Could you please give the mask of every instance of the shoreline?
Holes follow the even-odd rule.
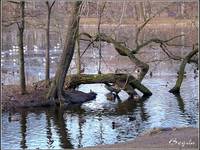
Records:
[[[123,150],[135,148],[138,149],[187,149],[198,149],[199,144],[198,141],[198,134],[199,128],[188,127],[184,127],[182,128],[157,128],[144,133],[140,135],[133,140],[132,140],[125,142],[114,144],[109,144],[93,146],[89,147],[81,148],[81,150],[95,150],[118,149]]]
[[[155,128],[152,130],[147,131],[143,133],[134,139],[126,142],[111,144],[100,145],[82,148],[81,149],[89,150],[90,149],[97,149],[95,150],[104,149],[130,149],[134,148],[139,149],[180,149],[198,149],[198,144],[199,146],[198,139],[198,134],[199,128],[188,127],[184,127],[182,128]],[[50,106],[51,104],[47,101],[45,99],[45,95],[47,91],[47,89],[43,87],[44,86],[38,88],[35,92],[34,86],[28,86],[27,88],[28,94],[22,95],[19,92],[19,86],[15,85],[4,85],[2,88],[2,101],[3,107],[1,107],[3,111],[3,112],[16,110],[19,108],[24,108],[22,107],[30,108],[46,106]],[[41,100],[45,101],[41,103]]]
[[[20,94],[20,86],[18,85],[5,85],[1,86],[1,107],[3,112],[6,111],[13,111],[18,109],[19,108],[28,108],[49,106],[53,105],[52,102],[46,99],[47,88],[43,87],[39,87],[38,89],[35,89],[35,87],[31,85],[27,85],[27,93],[23,95]]]

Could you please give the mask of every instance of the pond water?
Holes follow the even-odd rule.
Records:
[[[150,97],[137,102],[131,99],[127,100],[127,96],[125,92],[120,93],[121,102],[117,102],[108,101],[104,95],[108,92],[102,84],[82,85],[78,89],[87,92],[91,89],[98,93],[97,98],[94,100],[86,103],[81,106],[76,106],[66,109],[50,108],[52,109],[36,108],[25,110],[21,109],[15,112],[10,113],[6,112],[2,114],[2,149],[17,149],[24,148],[33,149],[38,148],[49,149],[53,148],[57,149],[64,148],[75,148],[91,146],[102,144],[111,144],[130,140],[147,131],[155,127],[197,127],[198,123],[198,108],[199,104],[198,99],[198,79],[188,75],[184,80],[180,95],[173,95],[167,91],[173,86],[177,76],[164,76],[160,77],[146,78],[143,82],[154,94]]]
[[[74,106],[63,110],[56,108],[44,108],[20,109],[15,112],[4,112],[2,115],[2,149],[17,149],[24,148],[33,149],[37,148],[44,149],[76,148],[83,147],[92,146],[100,144],[112,144],[133,139],[139,135],[155,127],[197,127],[198,123],[198,78],[194,78],[193,69],[195,68],[191,65],[187,65],[186,69],[187,75],[182,86],[180,95],[174,95],[168,92],[171,87],[173,87],[176,80],[176,74],[179,68],[179,62],[167,59],[165,54],[160,50],[158,46],[153,45],[142,50],[138,57],[142,60],[150,65],[150,71],[154,72],[151,79],[148,74],[142,82],[152,91],[153,95],[148,98],[144,98],[137,102],[131,99],[127,100],[128,96],[126,92],[123,91],[119,93],[121,101],[108,101],[105,96],[108,92],[103,84],[80,85],[78,89],[85,92],[92,90],[98,94],[95,100],[85,103],[81,106]],[[101,69],[102,73],[114,72],[118,69],[126,73],[135,74],[135,65],[126,57],[120,56],[114,49],[112,44],[102,43],[102,64]],[[29,84],[44,79],[44,67],[45,69],[44,49],[40,49],[35,45],[33,50],[28,50],[25,46],[25,70],[26,82]],[[18,48],[14,44],[12,49],[6,50],[1,53],[2,81],[3,84],[18,84],[19,78]],[[96,74],[98,69],[98,48],[90,48],[83,56],[81,62],[85,73]],[[61,48],[58,47],[50,51],[51,63],[51,77],[54,76],[61,52]],[[171,50],[174,54],[183,56],[192,49],[181,47],[177,48],[173,47]],[[69,69],[69,73],[76,73],[76,53]],[[86,46],[82,42],[81,49],[82,53]]]

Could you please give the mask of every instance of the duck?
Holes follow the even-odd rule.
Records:
[[[150,70],[150,75],[149,73],[150,77],[151,79],[153,75],[153,74]]]
[[[194,78],[195,80],[198,76],[199,75],[195,74]]]
[[[84,123],[86,122],[86,119],[82,118],[80,118],[79,122],[83,124]]]
[[[9,121],[19,121],[20,120],[20,116],[12,115],[14,116],[10,116],[9,119]]]
[[[121,126],[113,121],[112,124],[112,129],[114,129],[118,127],[119,127]]]
[[[112,93],[107,93],[106,96],[107,100],[114,101],[116,97],[116,95]]]
[[[113,92],[117,94],[121,91],[121,89],[115,85],[116,86],[111,85],[107,83],[105,83],[105,88],[109,90],[111,92]]]
[[[133,99],[137,101],[141,98],[140,97],[139,95],[133,95]]]
[[[195,70],[194,68],[194,74],[197,74],[198,73],[196,68]]]
[[[136,120],[136,117],[131,116],[127,117],[129,118],[129,121],[133,121]]]
[[[112,129],[115,129],[115,122],[112,122]]]
[[[168,81],[165,86],[167,87],[169,83]]]
[[[82,68],[80,71],[80,73],[84,73],[85,69],[86,68]]]

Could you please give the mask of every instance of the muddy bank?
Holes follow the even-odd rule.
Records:
[[[19,108],[23,108],[40,107],[46,107],[55,106],[55,101],[49,100],[46,97],[48,91],[48,87],[41,82],[37,82],[39,83],[35,85],[28,85],[27,88],[27,93],[23,95],[20,94],[20,87],[17,85],[4,85],[3,84],[1,93],[2,95],[2,110],[5,111],[10,111],[15,110]],[[97,94],[93,92],[87,93],[82,92],[71,89],[72,90],[66,90],[64,94],[68,94],[65,96],[69,96],[70,98],[70,102],[66,101],[66,102],[67,105],[64,106],[70,106],[72,105],[81,104],[87,101],[89,101],[95,99]]]
[[[47,90],[48,89],[44,88],[35,89],[35,87],[30,85],[27,86],[27,94],[21,95],[20,92],[20,87],[17,85],[3,85],[2,88],[1,92],[2,106],[2,110],[5,111],[14,110],[18,108],[25,107],[34,107],[52,105],[52,103],[51,102],[46,100],[45,96],[47,92]]]
[[[150,148],[155,149],[186,149],[198,149],[198,128],[194,128],[189,127],[185,128],[168,128],[158,129],[154,129],[139,136],[135,139],[130,141],[116,144],[106,145],[100,145],[92,147],[83,148],[81,148],[85,150],[94,149],[98,150],[99,149],[129,149],[136,148],[145,149]]]

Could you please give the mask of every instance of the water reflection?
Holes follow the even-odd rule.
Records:
[[[129,73],[133,74],[135,66],[130,60],[118,54],[112,45],[109,45],[102,47],[102,57],[103,59],[101,71],[102,73],[106,73],[115,72],[115,70],[125,69]],[[34,51],[29,50],[25,55],[26,73],[27,83],[37,82],[36,81],[44,79],[45,75],[44,74],[45,54],[43,49],[39,49],[35,44]],[[154,59],[165,59],[165,53],[164,55],[158,47],[156,50],[145,48],[143,53],[139,57],[145,62],[149,62],[150,70],[153,71],[154,76],[158,75],[169,74],[173,74],[177,72],[178,66],[176,61],[170,60],[162,62],[153,62]],[[2,80],[4,84],[14,84],[18,83],[19,75],[17,74],[14,76],[9,76],[9,73],[12,72],[19,73],[18,58],[18,54],[15,49],[11,49],[7,51],[3,51],[1,55],[2,59],[2,64],[1,62],[2,68]],[[96,58],[97,50],[91,47],[84,55],[82,59],[82,64],[84,68],[84,73],[97,73],[98,61],[94,57]],[[50,74],[52,78],[56,71],[56,69],[62,50],[60,48],[59,51],[56,45],[56,49],[52,49],[50,54],[51,70]],[[70,73],[76,73],[76,61],[74,57],[70,66]],[[179,52],[180,50],[179,48],[172,48],[171,51],[175,54]],[[181,49],[184,53],[189,50],[186,48]],[[186,67],[186,71],[191,71],[191,65],[190,67]],[[85,50],[85,46],[81,47],[81,51]],[[40,72],[40,74],[37,73]]]
[[[146,110],[144,106],[144,102],[140,102],[139,105],[140,110],[141,114],[141,117],[142,121],[147,121],[147,120],[149,117],[148,112],[147,114]]]
[[[185,105],[183,99],[180,94],[179,92],[178,94],[174,94],[177,100],[180,111],[183,113],[185,112]]]
[[[179,92],[178,94],[174,94],[177,99],[179,108],[182,113],[182,116],[187,120],[188,124],[196,124],[197,122],[194,116],[190,114],[187,112],[185,112],[185,104],[183,99],[180,94]]]
[[[191,80],[190,78],[186,78],[184,82],[181,95],[174,95],[168,92],[174,79],[166,78],[162,79],[156,78],[152,78],[145,81],[145,85],[148,85],[154,94],[150,97],[146,98],[142,98],[142,100],[137,102],[132,99],[124,100],[122,96],[122,102],[112,102],[107,100],[105,96],[107,92],[103,87],[95,85],[95,89],[91,84],[83,88],[86,92],[90,90],[90,88],[94,89],[99,95],[96,100],[92,101],[86,105],[91,109],[86,109],[86,107],[76,106],[63,109],[55,108],[37,108],[26,110],[20,110],[16,113],[3,113],[2,120],[4,130],[2,134],[2,147],[6,149],[15,148],[24,148],[33,149],[38,148],[47,149],[56,148],[54,149],[69,148],[78,148],[100,144],[110,144],[128,140],[136,137],[141,133],[155,127],[184,127],[189,126],[196,127],[198,118],[198,93],[196,90],[198,85],[196,84],[195,80]],[[13,120],[13,116],[19,116],[19,119]],[[165,86],[167,80],[169,83],[169,87]],[[187,92],[189,88],[191,92]],[[16,138],[10,138],[12,137],[18,137]]]
[[[58,133],[60,140],[60,147],[63,148],[73,148],[73,146],[70,141],[67,128],[66,129],[66,125],[63,117],[64,111],[64,109],[60,109],[58,107],[58,109],[56,108],[53,114],[52,114],[54,119],[53,120],[55,125],[57,129],[57,133]]]
[[[78,122],[79,130],[78,143],[78,148],[79,148],[83,147],[82,142],[83,134],[82,127],[85,121],[83,118],[82,114],[79,114],[78,117]]]
[[[50,113],[47,109],[46,114],[46,123],[47,121],[46,126],[47,134],[46,132],[47,136],[47,145],[48,149],[53,148],[54,148],[53,143],[54,141],[52,137],[52,133],[51,126],[52,128],[51,122],[51,118]]]
[[[21,111],[21,122],[20,120],[21,128],[21,138],[22,136],[20,144],[22,149],[24,149],[28,148],[26,144],[26,138],[27,132],[26,134],[27,128],[27,122],[26,117],[27,119],[27,112],[23,111],[22,113]]]
[[[182,95],[173,95],[168,92],[168,88],[173,85],[166,86],[166,81],[170,83],[175,83],[175,81],[168,77],[160,79],[157,75],[173,75],[179,68],[176,62],[171,60],[167,62],[150,63],[150,70],[154,73],[152,79],[144,80],[144,84],[154,93],[150,98],[142,98],[142,100],[137,102],[131,99],[124,101],[125,98],[119,103],[107,101],[105,95],[107,91],[101,86],[94,85],[80,86],[83,91],[88,93],[91,89],[98,93],[97,99],[84,105],[86,107],[72,107],[65,109],[39,109],[23,111],[19,110],[21,119],[13,121],[12,114],[4,113],[2,117],[3,130],[2,135],[2,149],[25,148],[31,149],[38,148],[48,149],[53,148],[59,149],[64,148],[76,148],[90,146],[105,143],[110,144],[135,138],[140,133],[154,127],[170,127],[197,126],[198,114],[198,95],[196,81],[192,81],[188,80],[184,81]],[[25,52],[26,74],[27,83],[31,83],[40,80],[44,79],[45,49],[39,46],[43,40],[38,40],[39,44],[34,42],[30,45],[30,43],[25,46]],[[102,66],[102,73],[114,72],[117,69],[126,69],[129,73],[133,72],[135,66],[129,59],[118,55],[112,44],[102,44],[102,55],[103,59]],[[18,47],[14,45],[12,49],[7,48],[1,53],[2,79],[4,84],[15,84],[19,82],[18,53]],[[96,48],[89,48],[82,58],[82,63],[86,73],[97,73],[98,62],[96,59],[98,52]],[[179,32],[183,32],[193,35],[190,27],[185,27],[179,31],[179,27],[173,27],[169,26],[165,28],[161,25],[154,28],[148,28],[147,31],[151,31],[155,30],[156,33],[151,33],[150,37],[158,36],[164,38],[169,33],[169,36]],[[157,47],[153,48],[148,48],[143,50],[139,57],[146,62],[158,59],[164,59],[165,54]],[[58,44],[51,51],[51,76],[53,78],[59,58],[62,51],[62,44]],[[128,27],[120,29],[119,35],[124,37],[131,33],[135,32],[133,28]],[[189,50],[186,48],[172,48],[171,51],[176,55],[183,54]],[[191,45],[190,41],[185,41],[183,36],[179,44]],[[134,47],[132,40],[132,34],[127,43],[130,47]],[[96,32],[96,27],[91,27],[86,30],[89,32]],[[103,31],[110,33],[110,27],[102,27]],[[191,72],[191,67],[189,64],[185,71]],[[71,68],[75,68],[75,61],[73,58]],[[172,28],[178,32],[168,32]],[[75,73],[76,69],[72,69],[70,73]],[[85,50],[84,42],[81,51]],[[10,37],[16,37],[15,33]],[[9,43],[13,44],[14,42]]]

